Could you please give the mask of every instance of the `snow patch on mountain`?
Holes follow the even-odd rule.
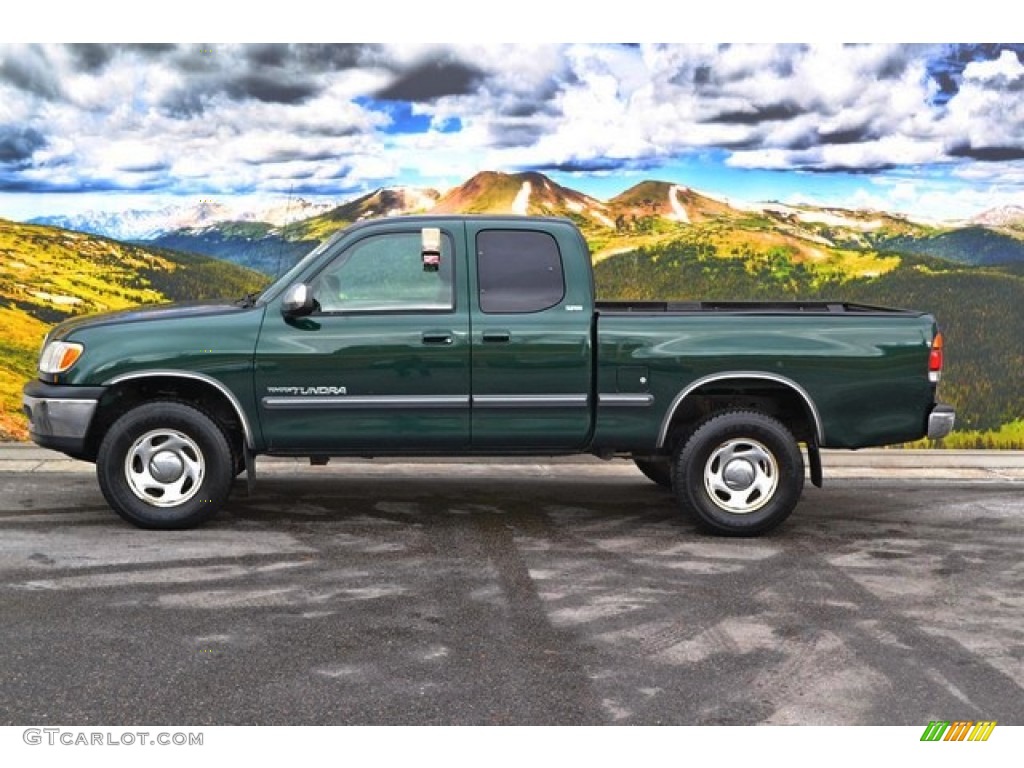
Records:
[[[806,209],[777,203],[767,203],[760,206],[761,210],[766,213],[771,213],[785,217],[792,217],[803,223],[814,223],[860,230],[865,231],[871,231],[881,228],[885,223],[882,218],[863,219],[843,214],[833,210]]]
[[[337,201],[313,202],[300,198],[264,207],[238,208],[241,217],[233,220],[264,222],[279,227],[317,215],[328,212],[337,206]]]
[[[669,188],[668,197],[669,204],[673,212],[668,218],[677,222],[689,224],[690,220],[686,209],[680,199],[680,195],[684,190],[678,185],[674,185]]]
[[[532,186],[530,181],[524,181],[512,204],[512,210],[513,214],[522,215],[526,215],[528,210],[529,202],[532,191]]]
[[[395,188],[404,196],[405,204],[405,210],[409,212],[423,212],[427,211],[435,205],[441,195],[434,189],[403,186]]]
[[[988,210],[974,217],[969,221],[973,224],[990,227],[1019,227],[1024,226],[1024,207],[1017,205],[1007,205]]]

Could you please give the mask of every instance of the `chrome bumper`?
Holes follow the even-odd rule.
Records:
[[[936,440],[946,437],[952,430],[955,423],[955,410],[951,406],[938,404],[932,410],[928,418],[928,428],[927,435],[928,439]]]
[[[80,387],[48,385],[38,381],[31,381],[24,387],[22,400],[23,409],[29,420],[29,430],[31,439],[40,446],[55,449],[74,456],[80,455],[84,449],[89,428],[104,390],[102,387]]]
[[[32,434],[44,437],[75,438],[84,439],[98,403],[98,400],[72,400],[45,398],[39,398],[23,395],[23,406],[30,423],[29,427]]]

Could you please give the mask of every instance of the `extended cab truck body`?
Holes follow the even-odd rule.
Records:
[[[237,301],[134,310],[68,320],[50,331],[41,355],[39,377],[23,389],[32,437],[37,443],[95,463],[106,500],[124,518],[146,528],[180,528],[204,522],[225,502],[234,477],[246,470],[252,485],[255,455],[361,456],[591,453],[602,457],[631,456],[650,479],[672,488],[682,508],[715,533],[749,535],[767,531],[789,516],[802,491],[805,471],[799,443],[806,444],[812,482],[822,483],[818,447],[858,448],[946,435],[953,426],[953,410],[934,401],[942,364],[942,340],[933,318],[925,313],[829,303],[595,303],[590,254],[581,233],[568,220],[524,217],[428,216],[376,220],[350,227],[316,249],[261,294]]]

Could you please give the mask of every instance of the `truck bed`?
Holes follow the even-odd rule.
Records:
[[[676,314],[713,312],[751,314],[878,314],[886,315],[899,314],[918,316],[923,314],[915,311],[844,302],[806,301],[782,302],[697,301],[598,301],[595,309],[602,314],[634,313],[639,314]]]

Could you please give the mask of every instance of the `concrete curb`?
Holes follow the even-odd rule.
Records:
[[[859,451],[823,451],[823,460],[826,479],[931,480],[962,481],[1024,481],[1024,451],[867,449]],[[389,464],[422,464],[426,473],[452,476],[479,475],[485,466],[490,471],[500,471],[544,473],[563,465],[569,465],[588,474],[632,474],[637,471],[629,461],[608,462],[586,455],[563,457],[515,457],[445,458],[335,459],[326,467],[311,467],[306,459],[261,457],[257,461],[257,473],[275,475],[309,473],[387,475]],[[92,465],[31,444],[0,443],[0,472],[51,473],[93,473]]]

